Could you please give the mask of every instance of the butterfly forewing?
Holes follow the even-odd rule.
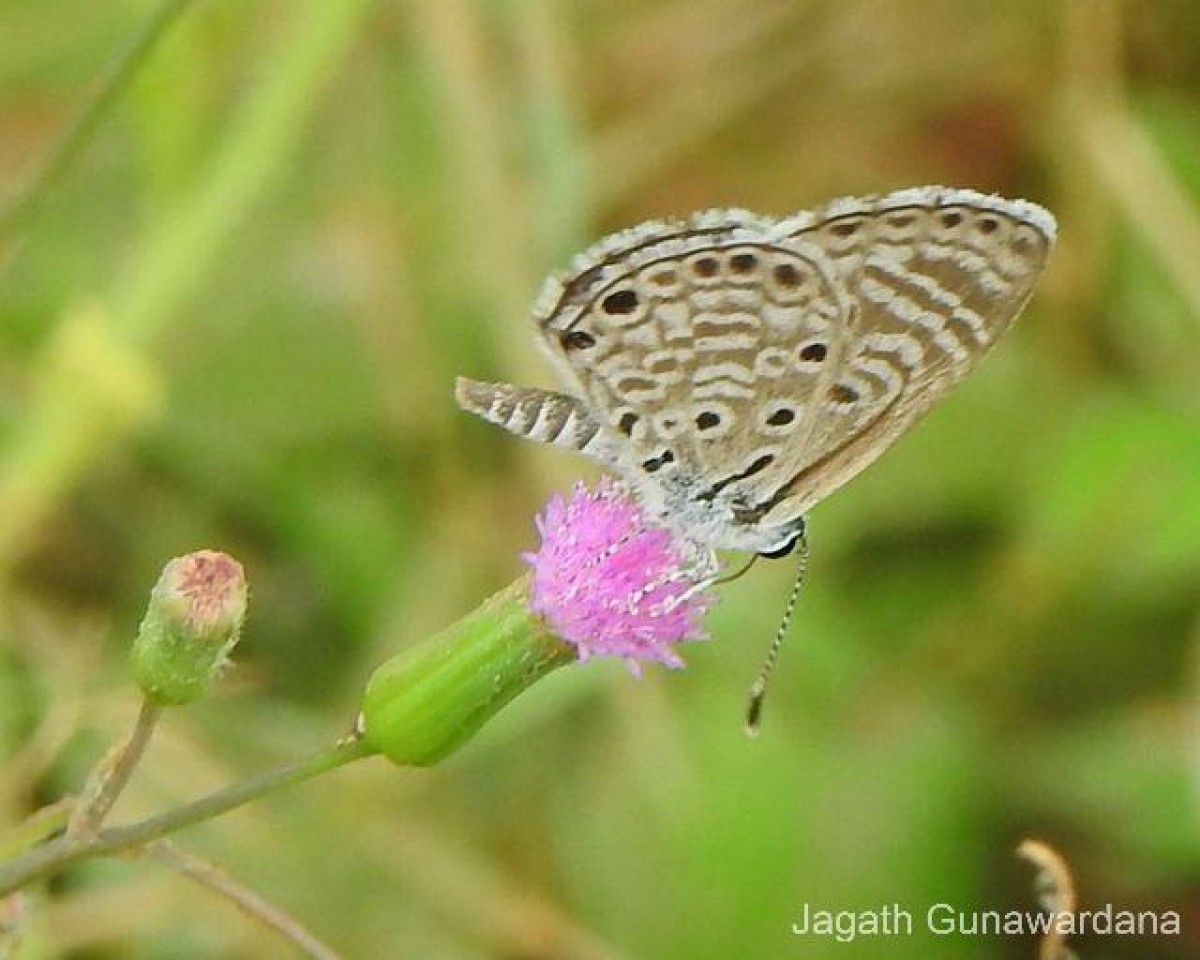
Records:
[[[819,214],[804,214],[783,226],[797,242],[817,244],[827,255],[854,306],[852,318],[840,331],[843,360],[835,382],[821,399],[808,436],[795,451],[795,478],[777,494],[775,519],[804,511],[870,464],[973,367],[1019,314],[1043,269],[1054,238],[1054,221],[1043,209],[1022,201],[1009,201],[968,191],[922,188],[875,199],[839,201]]]

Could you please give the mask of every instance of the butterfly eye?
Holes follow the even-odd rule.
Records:
[[[769,549],[758,551],[758,555],[768,559],[779,559],[792,555],[800,545],[804,543],[807,532],[807,523],[805,518],[802,516],[777,531],[784,537],[777,545]]]
[[[759,552],[759,555],[767,559],[781,559],[790,556],[795,550],[803,531],[799,531],[789,539],[779,546],[772,549]]]

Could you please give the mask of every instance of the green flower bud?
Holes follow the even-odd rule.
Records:
[[[237,641],[247,606],[248,590],[242,566],[229,555],[207,549],[173,559],[165,566],[151,594],[148,608],[133,646],[131,665],[134,678],[148,700],[161,705],[180,705],[195,701],[206,693]]]
[[[467,741],[497,712],[531,684],[558,667],[577,660],[575,649],[550,633],[545,623],[529,609],[528,578],[522,579],[488,599],[484,604],[437,636],[402,653],[380,666],[369,680],[361,706],[365,742],[400,765],[432,766]]]

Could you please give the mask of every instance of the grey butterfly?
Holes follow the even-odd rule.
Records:
[[[873,197],[837,199],[823,208],[776,220],[738,209],[705,211],[682,221],[647,222],[603,239],[543,286],[532,311],[538,336],[569,393],[460,378],[455,396],[462,407],[525,438],[581,451],[622,476],[651,514],[701,546],[780,556],[803,539],[806,511],[871,464],[974,367],[1024,307],[1055,243],[1056,220],[1037,204],[931,185]]]

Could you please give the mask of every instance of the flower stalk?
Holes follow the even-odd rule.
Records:
[[[569,499],[555,497],[538,519],[541,547],[525,557],[532,570],[432,639],[409,648],[377,668],[366,686],[355,733],[299,762],[255,776],[186,805],[130,825],[105,829],[102,823],[136,767],[164,706],[190,703],[207,694],[237,640],[246,609],[248,591],[242,567],[230,556],[214,551],[198,551],[168,562],[155,588],[131,655],[132,672],[146,699],[132,735],[97,764],[63,832],[0,868],[0,898],[88,857],[140,851],[176,830],[213,818],[250,801],[370,755],[382,754],[398,765],[423,767],[437,763],[468,742],[493,716],[529,686],[564,665],[593,657],[619,657],[636,669],[643,660],[681,667],[676,645],[704,636],[701,618],[711,602],[711,562],[693,545],[652,524],[623,488],[605,480],[594,492],[578,485]]]
[[[163,709],[160,705],[144,700],[140,709],[134,729],[127,739],[111,751],[92,772],[70,817],[68,832],[72,834],[95,834],[124,789],[141,759]]]
[[[89,857],[122,853],[137,848],[188,826],[208,820],[283,788],[310,779],[376,752],[357,737],[349,737],[294,763],[271,770],[217,791],[191,803],[126,826],[106,829],[92,836],[65,834],[0,867],[0,898],[33,882],[52,875],[73,864]]]

